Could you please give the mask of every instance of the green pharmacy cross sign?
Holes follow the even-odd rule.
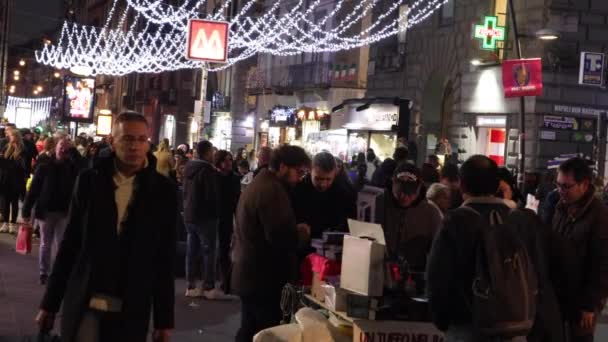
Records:
[[[496,50],[497,46],[497,42],[505,40],[505,27],[498,26],[498,17],[494,16],[486,16],[483,25],[475,25],[474,30],[474,37],[482,40],[481,48],[485,50]]]

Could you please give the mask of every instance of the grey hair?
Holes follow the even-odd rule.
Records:
[[[427,199],[435,201],[435,200],[443,195],[448,196],[450,191],[449,187],[443,184],[439,183],[432,183],[434,184],[430,185],[427,191],[426,196]]]

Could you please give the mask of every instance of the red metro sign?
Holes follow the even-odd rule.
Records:
[[[188,25],[186,56],[187,59],[192,60],[211,62],[218,63],[223,63],[227,62],[228,47],[229,25],[227,22],[222,22],[197,19],[190,19]]]

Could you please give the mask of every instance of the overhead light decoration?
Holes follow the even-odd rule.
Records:
[[[9,122],[17,123],[18,119],[18,108],[26,108],[30,109],[31,116],[27,126],[29,127],[36,125],[41,121],[47,119],[50,115],[53,99],[52,97],[34,98],[29,97],[27,98],[21,97],[7,96],[6,109],[4,117],[8,118]]]
[[[15,75],[13,76],[15,77],[13,77],[15,81],[19,81],[20,80],[20,76],[17,74]]]
[[[23,66],[27,65],[26,64],[25,60],[21,59],[19,62],[19,65],[23,67]]]
[[[118,0],[114,0],[105,24],[98,28],[65,22],[59,40],[54,44],[45,45],[42,50],[36,51],[36,60],[40,63],[62,69],[88,65],[91,69],[91,74],[122,75],[133,73],[150,73],[207,67],[209,71],[221,70],[259,53],[280,56],[289,56],[304,53],[336,52],[369,45],[402,32],[425,20],[449,0],[418,0],[409,4],[406,16],[397,15],[400,7],[410,0],[396,0],[369,25],[365,24],[381,0],[362,0],[352,8],[348,0],[338,0],[333,10],[326,15],[312,22],[311,17],[324,6],[321,0],[316,0],[308,5],[302,0],[293,5],[291,0],[278,0],[260,16],[255,16],[250,12],[258,0],[247,0],[238,14],[230,18],[225,15],[232,0],[224,0],[220,9],[213,14],[207,15],[204,19],[224,21],[229,19],[230,37],[228,49],[229,55],[228,63],[219,66],[209,65],[203,62],[186,60],[183,52],[186,44],[188,19],[201,17],[200,11],[206,4],[206,0],[184,0],[181,6],[171,6],[156,0],[127,0],[127,6],[117,6]],[[353,27],[367,27],[354,33]]]
[[[13,74],[17,76],[21,75],[20,74],[20,71],[18,70],[14,70]]]
[[[94,71],[93,70],[91,67],[84,65],[74,65],[69,68],[70,72],[74,73],[74,74],[87,77],[88,76],[92,75]]]

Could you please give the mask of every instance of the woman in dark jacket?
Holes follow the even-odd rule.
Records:
[[[230,257],[230,246],[234,228],[233,225],[234,215],[240,194],[240,180],[238,175],[233,172],[233,158],[230,152],[223,150],[215,152],[214,159],[214,166],[219,170],[220,174],[219,181],[220,210],[218,237],[219,243],[219,263],[222,279],[222,289],[226,294],[231,289],[229,285],[231,264]]]
[[[16,225],[19,207],[18,204],[19,198],[25,194],[25,187],[27,176],[24,155],[24,144],[20,132],[14,128],[7,131],[8,143],[0,154],[0,190],[4,200],[3,213],[4,224],[0,228],[0,232],[8,232],[12,234],[17,232],[17,225]]]

